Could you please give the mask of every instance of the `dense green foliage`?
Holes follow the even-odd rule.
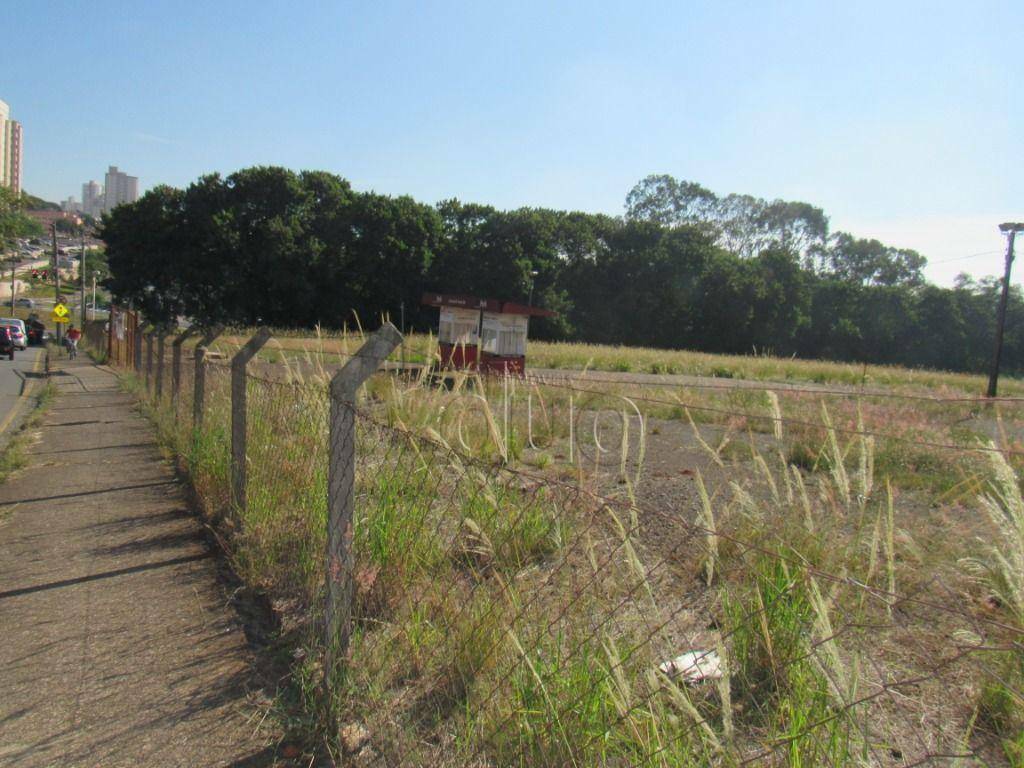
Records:
[[[43,231],[39,224],[24,213],[25,206],[24,199],[17,196],[7,188],[0,186],[0,254],[4,253],[13,246],[17,238],[34,236],[39,234]]]
[[[107,284],[116,299],[132,302],[159,322],[184,314],[200,322],[339,327],[357,317],[371,325],[384,313],[397,321],[403,303],[407,326],[424,329],[436,322],[436,311],[418,307],[423,291],[459,292],[524,301],[532,294],[534,303],[560,312],[556,320],[535,323],[532,336],[740,353],[752,351],[974,371],[983,370],[989,358],[998,282],[961,279],[952,290],[928,285],[922,277],[923,256],[843,233],[830,234],[824,213],[811,205],[733,195],[719,197],[696,184],[661,175],[643,180],[628,196],[626,218],[534,208],[509,211],[451,200],[432,206],[411,199],[354,191],[345,179],[326,173],[257,166],[228,176],[204,176],[184,190],[158,186],[133,204],[117,207],[101,225],[112,275]],[[1008,370],[1024,371],[1024,300],[1016,290],[1011,299],[1004,359]]]
[[[61,207],[58,203],[50,202],[38,197],[23,191],[21,197],[24,207],[28,210],[32,210],[36,211],[45,210],[60,211]]]

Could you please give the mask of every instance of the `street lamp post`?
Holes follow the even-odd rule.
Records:
[[[540,273],[536,270],[531,270],[530,274],[531,278],[527,305],[532,307],[532,297],[535,283],[535,279]]]

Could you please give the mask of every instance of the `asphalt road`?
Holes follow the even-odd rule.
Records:
[[[43,347],[30,347],[23,351],[16,351],[14,360],[10,361],[6,357],[0,358],[0,442],[5,443],[26,412],[25,401],[42,379],[42,375],[45,353]]]

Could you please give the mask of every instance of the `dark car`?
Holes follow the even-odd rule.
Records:
[[[7,355],[10,360],[14,360],[15,347],[15,343],[11,333],[11,328],[3,325],[0,329],[0,355]]]
[[[41,345],[44,343],[45,331],[45,326],[38,318],[38,316],[33,313],[26,322],[28,341],[29,345]]]

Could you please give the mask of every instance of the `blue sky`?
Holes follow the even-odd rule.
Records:
[[[1024,219],[1024,106],[1016,3],[643,2],[291,2],[137,2],[7,0],[0,96],[25,127],[24,187],[51,200],[80,194],[81,184],[114,163],[149,187],[162,182],[183,186],[201,174],[263,163],[330,170],[349,178],[356,187],[433,202],[450,197],[504,207],[545,206],[620,214],[628,190],[647,173],[664,173],[700,182],[715,191],[804,200],[823,207],[835,227],[919,250],[935,262],[928,275],[946,284],[962,269],[981,275],[1001,270],[999,220]]]

